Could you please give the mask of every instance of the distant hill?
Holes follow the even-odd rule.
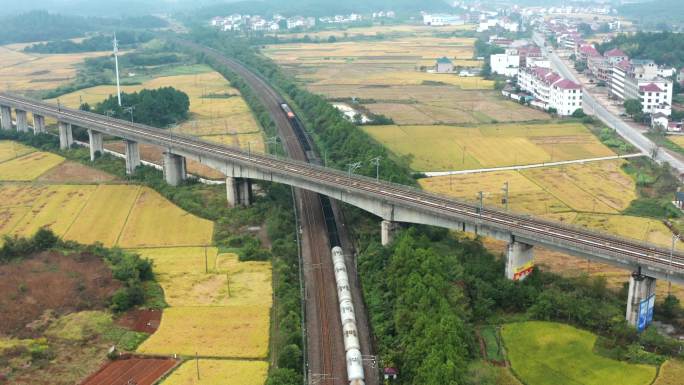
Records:
[[[637,21],[645,27],[652,28],[657,28],[658,24],[665,23],[672,25],[684,26],[684,1],[680,0],[656,0],[647,2],[623,5],[618,9],[621,15],[633,20]]]
[[[153,16],[140,16],[125,18],[99,18],[57,14],[44,11],[33,11],[12,16],[6,16],[0,19],[0,44],[63,40],[83,36],[86,32],[109,31],[120,29],[139,29],[158,28],[166,26],[168,22]]]

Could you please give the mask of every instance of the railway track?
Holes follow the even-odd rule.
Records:
[[[334,275],[330,262],[330,243],[320,198],[317,193],[295,188],[295,195],[298,202],[303,234],[303,251],[305,262],[307,321],[307,330],[309,334],[307,340],[309,384],[321,384],[340,385],[346,383],[346,359],[344,349],[341,343],[342,330],[336,298],[337,289],[334,283]],[[311,144],[298,128],[294,126],[292,121],[283,115],[280,105],[285,102],[266,82],[238,62],[217,54],[216,59],[220,60],[247,82],[269,110],[279,132],[285,150],[290,158],[303,162],[309,162],[308,154],[311,150]]]
[[[462,218],[470,223],[484,224],[511,231],[534,240],[545,240],[552,244],[572,245],[587,253],[600,253],[621,259],[628,259],[639,264],[651,264],[680,274],[684,273],[684,254],[678,251],[672,253],[669,249],[611,235],[526,216],[490,209],[479,210],[477,205],[406,187],[359,176],[349,176],[342,172],[315,166],[296,159],[278,159],[269,156],[246,153],[241,150],[206,142],[193,137],[167,132],[149,127],[85,112],[53,106],[47,103],[0,93],[0,104],[13,106],[74,123],[119,136],[125,135],[144,142],[152,140],[167,143],[170,148],[177,148],[220,157],[227,157],[234,161],[259,166],[263,169],[334,186],[344,191],[362,193],[379,199],[430,212],[441,216]],[[291,132],[282,139],[289,150],[296,136]],[[293,154],[301,159],[304,155],[300,148],[299,154]],[[271,94],[270,98],[277,97]]]

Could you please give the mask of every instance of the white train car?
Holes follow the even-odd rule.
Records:
[[[332,248],[332,258],[338,294],[338,301],[340,308],[340,315],[343,327],[343,338],[346,355],[347,372],[350,385],[365,385],[364,378],[363,362],[361,353],[355,314],[346,266],[342,249],[339,247]]]

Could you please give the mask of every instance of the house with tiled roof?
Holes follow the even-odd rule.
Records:
[[[454,71],[454,67],[453,63],[450,59],[446,57],[442,57],[437,60],[436,63],[435,71],[438,73],[451,73]]]
[[[661,68],[651,60],[623,60],[611,67],[610,90],[611,97],[621,100],[628,100],[635,99],[640,101],[643,107],[643,113],[648,114],[655,114],[660,113],[669,116],[672,112],[673,81],[660,75],[662,74]]]
[[[518,86],[533,95],[535,99],[529,104],[547,110],[555,110],[559,116],[568,116],[573,114],[577,109],[582,110],[582,86],[546,68],[538,67],[527,68],[521,68],[518,75]]]

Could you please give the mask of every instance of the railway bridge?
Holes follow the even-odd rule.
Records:
[[[46,117],[58,122],[61,149],[69,149],[73,143],[72,126],[78,126],[88,130],[91,159],[95,159],[97,152],[103,152],[103,135],[121,138],[125,143],[126,173],[133,173],[140,164],[139,142],[164,148],[164,176],[169,185],[177,185],[186,179],[186,159],[191,159],[226,174],[227,201],[231,206],[249,204],[251,192],[251,181],[257,180],[282,183],[322,194],[365,210],[381,218],[382,244],[388,244],[398,223],[410,223],[437,226],[494,238],[508,242],[506,257],[506,275],[511,279],[522,279],[531,270],[534,246],[541,246],[623,268],[631,272],[626,318],[631,324],[637,324],[643,303],[654,297],[656,279],[665,279],[684,285],[684,254],[663,247],[550,221],[493,209],[411,188],[293,160],[249,152],[171,132],[10,94],[0,94],[1,129],[40,133],[46,131]],[[28,112],[33,116],[33,124],[29,125]]]

